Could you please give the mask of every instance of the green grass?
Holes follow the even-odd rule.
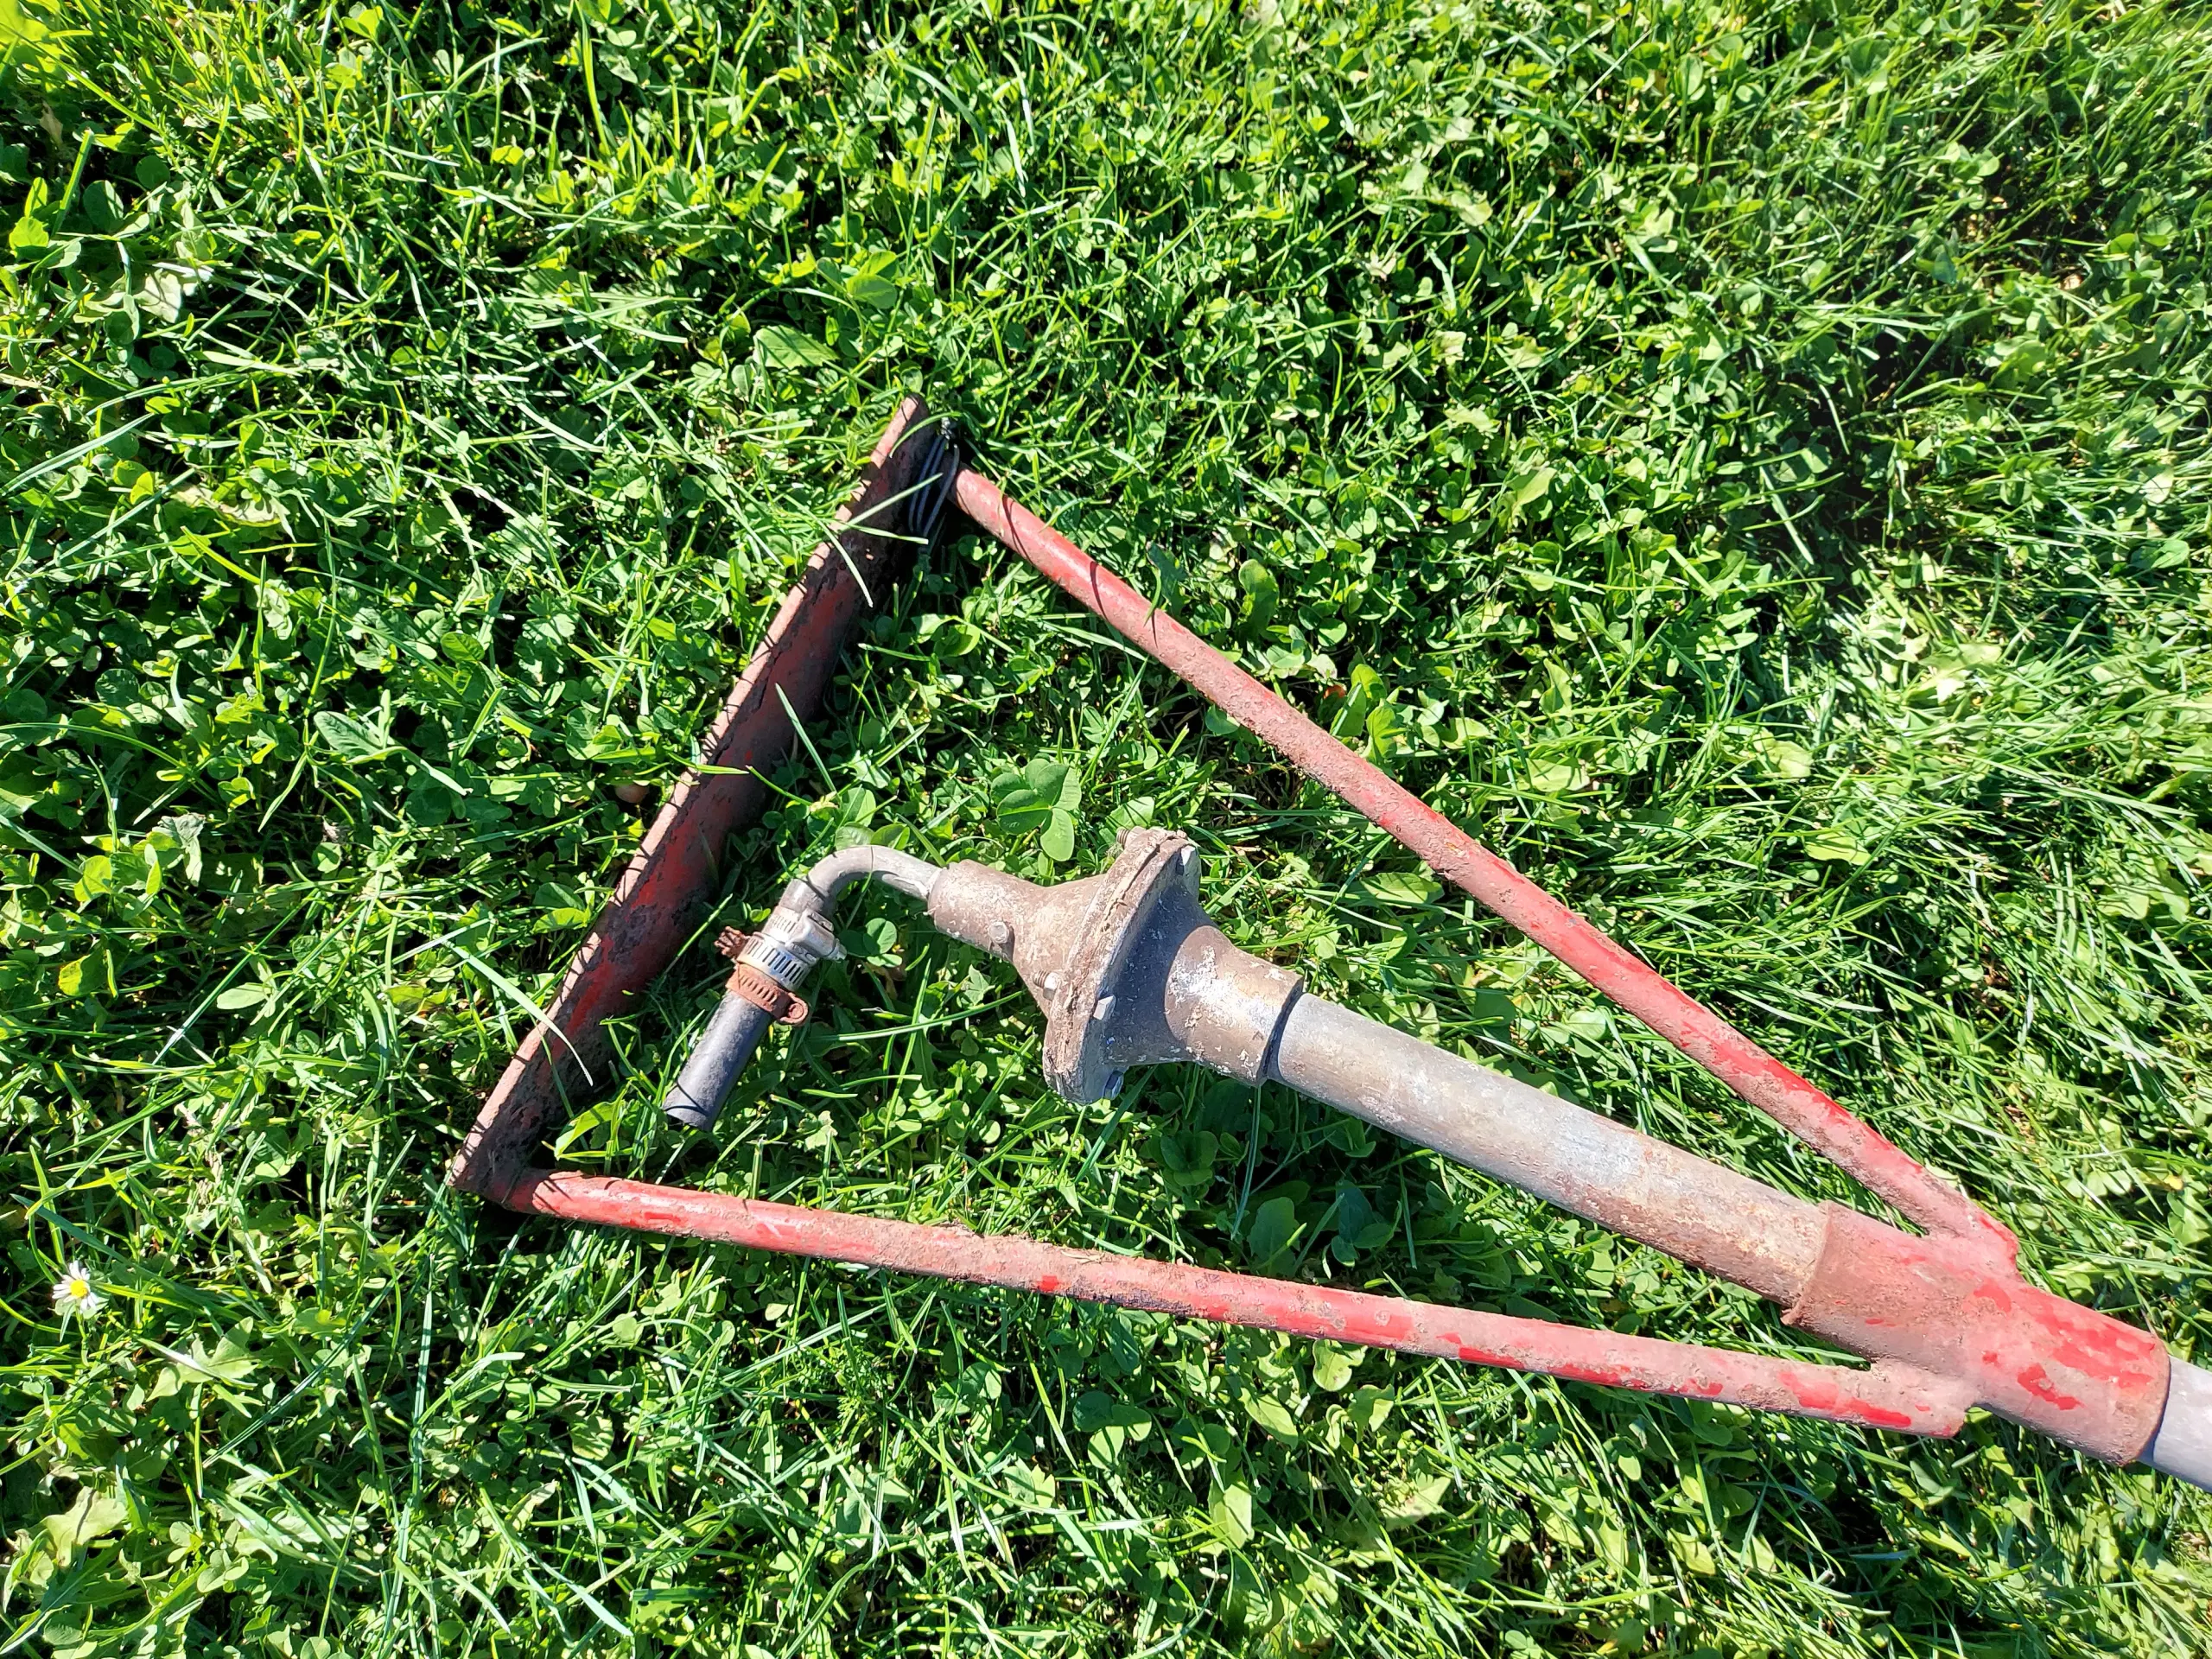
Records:
[[[613,786],[668,783],[901,391],[959,415],[1008,487],[2015,1226],[2033,1278],[2205,1351],[2212,842],[2211,17],[2202,6],[1312,4],[564,7],[0,0],[2,647],[0,1105],[8,1650],[143,1655],[1169,1653],[2170,1656],[2212,1647],[2208,1501],[1980,1418],[1944,1445],[632,1236],[523,1224],[444,1191],[442,1164],[620,871],[645,821]],[[1287,1096],[1160,1072],[1110,1107],[1070,1109],[1038,1080],[1038,1022],[1013,983],[880,892],[849,908],[851,963],[820,975],[817,1021],[764,1056],[710,1140],[671,1135],[655,1103],[717,979],[696,950],[619,1033],[620,1079],[556,1143],[574,1166],[1249,1268],[1775,1352],[1807,1351],[1767,1306]],[[1841,1179],[1100,632],[1005,554],[966,539],[886,598],[764,820],[734,848],[723,916],[757,916],[790,870],[856,834],[1053,877],[1097,868],[1127,823],[1190,830],[1228,925],[1330,994],[1809,1197],[1854,1198]],[[1032,763],[1071,769],[1074,852],[1062,863],[992,785]],[[76,1260],[108,1306],[61,1324],[48,1288]]]

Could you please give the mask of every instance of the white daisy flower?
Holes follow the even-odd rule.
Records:
[[[73,1262],[67,1265],[60,1279],[53,1286],[51,1294],[55,1312],[65,1321],[70,1318],[88,1319],[98,1313],[105,1305],[105,1299],[93,1287],[87,1269],[81,1262]]]

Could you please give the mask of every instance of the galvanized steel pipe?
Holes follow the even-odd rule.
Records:
[[[2177,1358],[2171,1362],[2171,1375],[2166,1404],[2158,1429],[2140,1460],[2153,1470],[2212,1491],[2212,1372]]]
[[[1277,1039],[1271,1074],[1291,1088],[1784,1304],[1795,1302],[1818,1261],[1827,1223],[1818,1208],[1502,1073],[1489,1070],[1308,993],[1293,1001]]]

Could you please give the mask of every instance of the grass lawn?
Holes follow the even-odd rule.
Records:
[[[2174,1655],[2212,1649],[2212,1499],[1976,1417],[1954,1443],[1906,1440],[641,1236],[518,1224],[443,1188],[445,1159],[602,901],[664,788],[901,394],[958,415],[1007,487],[2015,1227],[2031,1277],[2206,1354],[2212,1224],[2212,11],[2199,4],[1521,3],[877,4],[0,0],[0,1402],[5,1652],[97,1655],[824,1654]],[[1038,1019],[1014,982],[879,887],[845,908],[851,959],[817,975],[814,1023],[771,1043],[710,1137],[673,1134],[657,1100],[721,979],[700,948],[618,1032],[619,1077],[556,1141],[570,1166],[1276,1273],[1771,1352],[1813,1351],[1768,1306],[1290,1096],[1167,1071],[1079,1110],[1040,1082]],[[995,546],[961,538],[883,600],[763,820],[733,849],[721,919],[755,919],[793,868],[861,836],[1055,880],[1100,868],[1126,824],[1188,829],[1230,929],[1335,997],[1806,1196],[1868,1203],[1824,1165],[1125,649]],[[1072,829],[1004,808],[1022,772],[1060,791]],[[103,1305],[65,1319],[48,1291],[75,1262]]]

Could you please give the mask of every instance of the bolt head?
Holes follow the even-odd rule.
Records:
[[[1122,1071],[1116,1071],[1109,1074],[1104,1082],[1105,1096],[1109,1097],[1118,1095],[1123,1086],[1126,1074]]]

